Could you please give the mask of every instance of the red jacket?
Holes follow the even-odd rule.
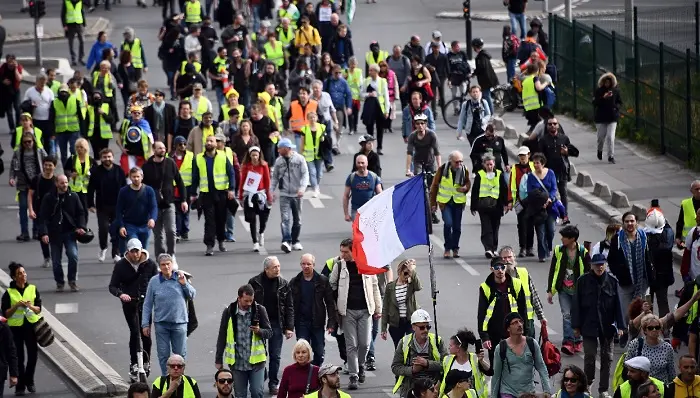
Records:
[[[0,75],[4,76],[8,71],[7,70],[8,68],[7,63],[3,63],[0,67]],[[19,90],[20,89],[21,79],[16,79],[13,81],[13,85],[15,90]],[[23,70],[23,66],[18,63],[16,67],[21,77]]]
[[[515,193],[512,188],[513,188],[511,184],[512,178],[508,181],[508,203],[513,203],[514,195],[516,199],[519,195],[519,185],[523,175],[530,173],[532,171],[529,164],[524,166],[523,166],[518,162],[511,167],[511,173],[515,172]]]
[[[263,162],[259,165],[254,165],[251,163],[247,163],[242,165],[240,174],[239,193],[239,198],[242,199],[243,197],[243,188],[249,171],[261,174],[262,177],[258,186],[258,190],[264,190],[266,194],[269,202],[271,196],[270,187],[271,189],[270,173],[269,168],[267,162]]]

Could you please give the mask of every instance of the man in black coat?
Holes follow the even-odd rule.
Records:
[[[494,115],[494,109],[490,91],[493,88],[499,85],[498,78],[491,63],[491,56],[484,48],[484,41],[479,38],[473,40],[471,44],[473,49],[476,54],[474,75],[475,75],[482,92],[482,96],[487,102],[489,106],[491,115]]]
[[[547,167],[553,171],[557,179],[557,187],[563,206],[568,209],[568,203],[567,184],[570,180],[570,167],[569,156],[574,157],[579,157],[579,150],[571,144],[568,136],[560,132],[558,121],[556,117],[551,117],[545,121],[545,132],[538,142],[538,151],[544,154],[547,160]]]
[[[12,333],[4,317],[0,316],[0,396],[3,396],[4,384],[9,370],[9,388],[18,384],[18,361],[17,354],[13,339]]]
[[[174,133],[174,122],[177,117],[177,112],[174,106],[165,102],[165,93],[159,89],[154,92],[155,99],[154,103],[145,108],[144,113],[144,119],[148,122],[156,141],[167,142],[167,137],[172,137]]]

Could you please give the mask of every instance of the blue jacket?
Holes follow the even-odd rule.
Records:
[[[410,110],[411,106],[410,104],[403,109],[402,118],[402,134],[403,138],[407,138],[413,130],[413,118],[416,114],[420,113],[424,114],[428,117],[427,124],[427,129],[435,132],[435,123],[433,115],[431,108],[426,105],[423,105],[421,110],[415,113]]]
[[[345,107],[349,109],[352,107],[352,93],[346,80],[342,77],[337,79],[332,77],[326,80],[324,84],[324,91],[328,92],[332,100],[334,107],[338,109]]]
[[[179,324],[186,324],[188,321],[187,299],[194,299],[196,291],[192,285],[188,281],[182,286],[178,281],[178,276],[177,271],[174,271],[170,279],[165,279],[161,273],[159,273],[151,278],[148,284],[143,306],[143,313],[141,327],[144,328],[149,327],[152,320],[154,323],[163,322],[169,322]]]
[[[127,224],[135,226],[145,226],[149,219],[156,221],[158,214],[158,208],[154,188],[143,184],[142,192],[133,190],[129,184],[121,188],[118,195],[115,213],[115,222],[117,230]]]
[[[92,70],[95,65],[99,64],[102,60],[102,54],[104,49],[108,48],[112,48],[114,52],[114,58],[118,60],[118,50],[111,42],[107,41],[103,43],[96,41],[93,45],[90,51],[87,62],[86,67],[88,70]]]

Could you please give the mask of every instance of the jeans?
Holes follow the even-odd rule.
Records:
[[[283,331],[278,323],[271,322],[273,335],[268,341],[268,346],[269,354],[268,363],[269,369],[268,374],[269,386],[279,386],[279,370],[280,366],[282,345],[285,338]]]
[[[493,209],[489,210],[481,210],[478,212],[480,220],[481,230],[481,242],[485,251],[496,251],[498,247],[500,225],[502,216],[500,209]]]
[[[227,240],[232,240],[236,239],[234,237],[235,221],[234,217],[231,213],[227,211],[226,221],[225,228],[225,236]]]
[[[112,229],[115,218],[115,207],[105,207],[103,208],[98,208],[96,211],[98,226],[98,234],[99,246],[102,251],[108,248],[108,237],[109,235],[112,248],[112,257],[119,255],[121,256],[124,252],[119,253],[118,244],[118,233]]]
[[[371,331],[371,316],[367,310],[358,310],[346,309],[346,315],[342,317],[342,327],[345,337],[348,368],[350,375],[357,376],[360,368],[364,366],[369,346]]]
[[[20,93],[18,90],[15,94],[11,94],[12,98],[11,102],[7,108],[6,112],[6,116],[9,129],[13,135],[19,122],[20,112]]]
[[[127,303],[122,303],[122,307],[125,319],[129,328],[130,336],[129,342],[130,364],[137,364],[137,355],[140,350],[144,353],[143,358],[143,362],[150,362],[150,356],[152,344],[151,336],[147,336],[142,333],[141,324],[143,312],[143,302],[137,302],[135,299]]]
[[[399,319],[399,325],[395,327],[390,325],[389,324],[388,331],[396,348],[401,341],[404,336],[413,333],[412,326],[408,318],[404,317]]]
[[[302,211],[302,199],[297,197],[292,197],[280,196],[279,200],[280,204],[281,224],[282,242],[298,243],[302,223],[301,219]]]
[[[261,6],[259,5],[250,5],[253,22],[253,32],[258,32],[259,30],[261,19],[260,10],[261,12]]]
[[[77,59],[82,60],[84,57],[84,48],[83,27],[77,24],[70,24],[67,29],[65,34],[68,41],[69,51],[71,58],[71,60],[74,64],[76,60],[76,55],[74,49],[74,40],[77,35],[79,44],[79,48],[78,55]]]
[[[563,324],[563,338],[562,343],[572,343],[581,341],[581,338],[576,339],[574,336],[573,329],[571,325],[571,312],[573,301],[573,294],[570,294],[563,291],[559,291],[558,294]]]
[[[516,66],[517,58],[510,58],[504,63],[506,63],[507,83],[511,83],[516,75]]]
[[[18,191],[19,216],[21,231],[21,236],[29,236],[28,221],[29,223],[28,210],[28,190],[23,191]],[[37,225],[36,221],[33,221],[32,233],[37,233]]]
[[[60,155],[61,163],[64,168],[68,157],[68,151],[70,147],[70,154],[75,154],[75,143],[80,136],[80,132],[65,132],[61,133],[57,133],[55,139],[57,148],[61,151]]]
[[[298,340],[303,339],[307,340],[310,344],[313,352],[313,359],[312,364],[319,366],[323,363],[325,355],[325,329],[322,327],[315,327],[307,323],[295,325],[295,332]]]
[[[557,190],[559,194],[562,203],[568,214],[568,198],[567,185],[568,181],[566,176],[563,176],[558,180],[557,185]]]
[[[158,215],[153,232],[154,236],[155,256],[165,253],[171,254],[171,256],[175,254],[176,233],[176,221],[175,204],[171,203],[167,208],[158,209]]]
[[[596,355],[598,350],[598,344],[600,341],[600,378],[598,391],[601,393],[608,391],[610,379],[610,372],[613,354],[612,349],[613,340],[602,337],[598,338],[592,337],[583,337],[584,365],[584,370],[589,386],[593,383],[595,376]]]
[[[147,249],[149,241],[150,233],[150,229],[145,225],[139,226],[124,224],[123,226],[126,230],[126,238],[120,238],[120,253],[126,253],[126,244],[129,240],[133,238],[137,238],[141,242],[144,249]]]
[[[635,287],[634,285],[624,286],[618,285],[618,292],[622,308],[624,309],[629,307],[630,304],[635,297],[634,295]],[[625,318],[629,321],[627,312],[624,313]]]
[[[234,395],[237,397],[248,397],[248,388],[250,391],[250,398],[263,398],[263,388],[265,377],[265,370],[264,366],[259,366],[247,371],[233,370],[234,388]]]
[[[169,70],[163,70],[165,71],[167,84],[170,89],[171,98],[175,98],[176,96],[175,88],[174,83],[174,79],[175,71]]]
[[[56,235],[50,236],[49,241],[54,277],[57,284],[61,285],[65,284],[64,274],[61,262],[62,262],[63,249],[65,246],[66,255],[68,259],[68,282],[75,282],[77,279],[78,253],[77,241],[75,239],[74,230]]]
[[[377,337],[379,330],[379,319],[372,318],[372,322],[371,339],[367,355],[367,358],[374,358],[375,356],[375,341]]]
[[[482,92],[482,98],[485,99],[489,107],[490,113],[492,115],[494,115],[494,110],[493,101],[491,95],[491,89],[484,89]]]
[[[315,159],[314,161],[310,162],[307,161],[308,170],[309,172],[310,184],[313,189],[315,189],[319,187],[323,173],[323,169],[324,163],[323,159]]]
[[[605,143],[608,147],[607,155],[609,159],[614,157],[614,150],[615,134],[616,130],[617,122],[613,122],[611,123],[596,123],[597,133],[597,151],[602,153]]]
[[[217,100],[220,108],[223,105],[227,104],[225,96],[223,92],[223,87],[219,86],[215,87],[215,92]],[[224,119],[228,119],[228,115],[224,115]]]
[[[187,356],[187,323],[156,322],[155,326],[156,344],[159,363],[161,370],[163,376],[167,375],[167,361],[171,354],[180,354],[185,360]]]
[[[458,251],[459,249],[459,243],[461,235],[461,225],[462,217],[465,205],[463,204],[457,204],[450,200],[441,211],[444,224],[444,247],[445,251],[453,250]]]
[[[517,31],[518,24],[520,28],[520,38],[521,40],[525,39],[526,33],[528,29],[526,23],[526,18],[524,13],[515,13],[509,12],[511,28],[512,33],[517,35],[518,29]]]
[[[176,206],[176,232],[177,236],[187,235],[189,231],[189,225],[190,211],[189,209],[184,213],[178,203]]]
[[[537,236],[537,240],[538,258],[543,259],[547,258],[552,250],[553,246],[555,223],[554,217],[552,215],[548,215],[547,219],[543,222],[539,224],[535,225],[536,232]]]

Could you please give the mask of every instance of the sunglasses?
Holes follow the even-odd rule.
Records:
[[[648,326],[647,325],[646,330],[650,331],[657,330],[661,330],[661,326],[659,325],[655,325],[657,326]]]
[[[496,271],[500,271],[505,270],[505,265],[496,265],[491,268]]]
[[[578,381],[578,379],[576,378],[572,378],[564,377],[563,380],[564,383],[577,383]]]
[[[31,144],[34,142],[30,140],[26,140],[28,141],[23,141],[24,144]]]
[[[427,331],[431,330],[431,325],[426,325],[424,326],[416,326],[419,330],[423,331],[424,330],[429,330]]]
[[[233,378],[221,378],[216,381],[220,384],[228,384],[232,385],[233,383]]]
[[[168,364],[169,367],[175,369],[180,369],[184,368],[184,364]]]

